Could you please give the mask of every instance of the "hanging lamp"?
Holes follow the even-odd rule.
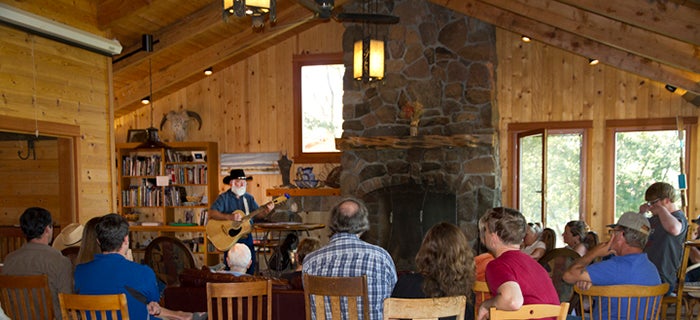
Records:
[[[150,127],[146,129],[147,134],[146,141],[137,146],[137,148],[144,148],[148,149],[153,148],[169,148],[166,144],[160,141],[158,134],[158,129],[154,127],[153,123],[154,115],[154,106],[152,78],[152,64],[151,57],[149,57],[149,92],[150,116]],[[149,52],[153,51],[153,35],[142,35],[142,47],[145,51]]]

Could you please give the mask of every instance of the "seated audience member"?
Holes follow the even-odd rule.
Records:
[[[546,246],[544,242],[540,241],[541,231],[541,227],[539,223],[528,223],[525,236],[522,245],[521,251],[524,253],[529,255],[536,260],[537,260],[543,256],[546,250]]]
[[[540,240],[545,244],[545,254],[552,250],[556,247],[557,237],[556,238],[556,233],[553,229],[549,228],[544,228],[540,236]]]
[[[313,238],[305,238],[300,241],[294,254],[297,265],[295,271],[286,273],[280,277],[288,280],[293,289],[303,289],[302,278],[302,274],[303,262],[306,256],[310,253],[316,250],[320,247],[320,240]]]
[[[565,230],[562,235],[564,241],[567,245],[567,247],[575,251],[580,255],[583,256],[588,249],[584,240],[586,235],[589,230],[588,225],[584,221],[578,220],[574,220],[569,222],[565,226]]]
[[[478,310],[478,320],[488,319],[490,306],[502,310],[519,310],[523,305],[532,304],[548,304],[559,305],[559,297],[546,270],[536,261],[519,250],[520,245],[525,235],[527,224],[525,218],[519,211],[510,208],[499,207],[488,210],[480,219],[479,226],[481,240],[496,258],[486,266],[486,278],[492,297],[481,304]]]
[[[58,319],[62,319],[58,297],[58,293],[72,293],[73,271],[72,263],[56,249],[49,245],[53,238],[53,220],[50,212],[44,208],[30,207],[24,211],[20,218],[20,226],[27,241],[22,247],[10,253],[6,256],[2,270],[3,275],[36,275],[47,274],[49,285],[53,302],[54,316]]]
[[[401,298],[418,298],[456,296],[463,295],[467,297],[466,319],[472,319],[474,313],[472,301],[472,289],[475,279],[475,270],[473,253],[463,232],[455,225],[443,222],[432,227],[427,233],[420,247],[415,259],[418,272],[404,274],[399,277],[391,296]]]
[[[383,313],[383,300],[389,296],[397,280],[397,275],[394,263],[388,252],[381,247],[365,242],[359,238],[364,232],[369,230],[368,209],[361,200],[353,198],[342,199],[330,212],[330,221],[328,226],[332,233],[329,244],[307,255],[303,265],[303,272],[315,276],[323,276],[354,277],[367,275],[367,282],[370,308],[369,313],[372,320],[382,319]],[[311,308],[315,311],[315,306],[312,299]],[[315,319],[315,313],[311,313],[313,319]],[[357,311],[362,315],[362,309]]]
[[[98,216],[90,219],[85,225],[83,229],[82,240],[81,246],[78,255],[77,260],[77,264],[87,263],[93,260],[95,254],[100,254],[101,252],[97,238],[96,226],[102,216]]]
[[[77,265],[75,272],[75,292],[79,294],[117,294],[122,293],[126,294],[130,319],[146,319],[152,316],[161,317],[166,319],[189,320],[207,319],[206,313],[194,313],[175,311],[159,307],[160,297],[155,274],[148,266],[138,264],[126,258],[129,244],[129,227],[127,221],[119,215],[112,213],[99,218],[94,228],[96,238],[102,253],[93,255],[93,261]],[[150,301],[147,305],[138,300],[127,291],[126,287],[132,288],[139,292]],[[93,229],[86,226],[85,233]]]
[[[700,250],[696,247],[692,246],[688,248],[690,248],[690,252],[688,264],[689,268],[692,265],[700,263]],[[696,282],[700,281],[700,268],[696,268],[687,272],[685,282]],[[696,240],[700,239],[698,229],[700,222],[700,218],[698,218],[691,221],[697,225],[691,229],[693,233],[691,237],[692,240]]]
[[[76,223],[72,223],[61,229],[61,230],[58,236],[53,241],[52,247],[60,251],[67,248],[72,247],[79,247],[81,244],[82,236],[84,227],[80,224]]]
[[[228,250],[227,259],[227,264],[231,270],[223,271],[218,272],[232,274],[236,276],[241,276],[248,275],[246,272],[252,262],[251,253],[247,245],[240,243],[236,243]]]
[[[645,203],[639,206],[639,214],[645,214],[650,211],[652,217],[648,218],[651,228],[648,241],[644,251],[648,256],[650,261],[656,265],[662,281],[670,285],[669,292],[673,292],[677,281],[677,272],[680,266],[683,252],[683,244],[685,240],[688,226],[688,222],[683,211],[677,209],[675,203],[678,199],[678,194],[673,186],[664,182],[656,182],[647,188],[645,192]]]
[[[592,248],[582,257],[576,260],[567,270],[563,276],[564,281],[575,284],[583,289],[587,289],[592,285],[600,286],[615,285],[639,285],[650,286],[662,284],[656,267],[642,250],[646,245],[651,228],[649,223],[645,217],[635,212],[626,212],[619,219],[617,224],[609,225],[612,229],[611,237],[609,241]],[[610,308],[611,314],[626,313],[627,299],[623,299],[620,304],[622,310],[618,310],[618,300],[614,299],[610,301],[604,299],[595,305],[592,314],[599,317],[600,313],[607,315]],[[594,260],[611,254],[615,254],[612,258],[599,262],[591,264]],[[636,315],[632,313],[632,319],[643,319],[643,314]],[[644,299],[636,303],[646,303]]]

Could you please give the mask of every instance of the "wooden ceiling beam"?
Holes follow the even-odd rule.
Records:
[[[278,22],[290,21],[284,24],[281,23],[262,32],[257,32],[250,28],[237,33],[233,33],[231,37],[224,39],[216,44],[193,54],[174,64],[162,69],[154,70],[153,77],[154,95],[160,97],[167,95],[185,87],[190,84],[203,78],[202,70],[212,66],[222,68],[236,63],[287,38],[325,21],[312,18],[313,14],[303,6],[296,5],[287,10],[278,14]],[[115,116],[120,116],[137,109],[141,107],[140,99],[148,95],[149,79],[145,78],[139,81],[133,81],[123,88],[115,88]]]
[[[663,1],[621,1],[599,0],[556,0],[562,3],[588,11],[647,30],[696,45],[700,45],[700,12],[697,8],[680,4]]]
[[[687,70],[695,73],[700,73],[700,48],[696,46],[618,21],[553,0],[479,0],[479,1],[536,21],[547,24],[562,30],[582,36],[615,48],[622,50],[681,69]]]
[[[124,17],[131,15],[140,10],[149,6],[151,2],[156,0],[131,0],[127,1],[121,0],[102,0],[97,5],[97,20],[98,28],[103,30],[109,27],[114,22]]]
[[[201,9],[195,13],[183,19],[160,30],[154,34],[154,40],[158,41],[153,52],[136,51],[142,49],[140,44],[129,47],[124,50],[125,54],[136,52],[130,56],[113,63],[113,72],[117,74],[132,66],[137,65],[149,57],[164,51],[179,42],[194,38],[216,27],[220,27],[225,23],[222,18],[221,8],[221,4],[217,2],[212,2],[211,4]],[[119,55],[114,58],[119,60]],[[239,31],[237,28],[234,32]]]
[[[668,83],[695,93],[700,93],[700,74],[680,70],[606,45],[548,25],[532,20],[502,9],[474,0],[428,0],[434,3],[494,25],[501,28],[520,34],[526,34],[539,41],[585,57],[597,57],[601,62],[626,71],[663,83]]]

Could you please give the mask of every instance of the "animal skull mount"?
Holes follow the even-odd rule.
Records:
[[[167,121],[168,123],[169,130],[173,132],[175,141],[184,141],[187,137],[187,131],[190,123],[193,119],[197,121],[199,125],[197,130],[201,130],[202,124],[202,120],[198,113],[184,109],[178,111],[170,111],[166,114],[163,117],[160,124],[160,128],[162,131]]]

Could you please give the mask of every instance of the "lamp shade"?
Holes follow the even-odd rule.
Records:
[[[249,7],[264,8],[269,9],[270,7],[270,0],[248,0],[244,3]]]
[[[367,38],[356,41],[354,45],[354,52],[353,56],[354,60],[353,69],[353,75],[356,80],[369,81],[382,80],[384,76],[384,41]]]

